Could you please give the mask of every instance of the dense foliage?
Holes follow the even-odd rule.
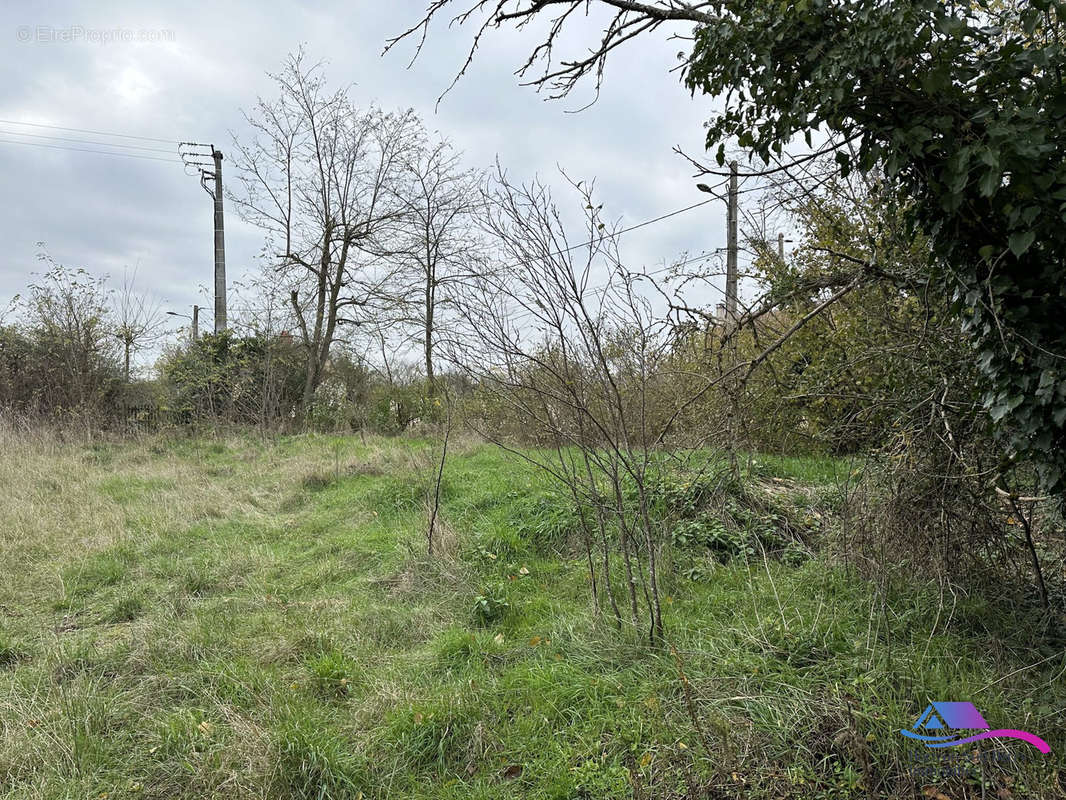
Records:
[[[55,265],[28,287],[27,295],[15,301],[21,312],[19,322],[0,327],[0,406],[26,413],[56,415],[66,410],[95,411],[114,399],[122,374],[116,340],[112,333],[106,294],[102,282],[79,270],[70,270]]]
[[[169,394],[169,409],[181,419],[206,418],[248,424],[270,422],[292,410],[299,396],[302,386],[298,357],[291,342],[258,335],[239,337],[228,331],[201,337],[189,347],[171,353],[161,364],[162,377]]]
[[[800,245],[787,263],[769,256],[756,260],[757,271],[774,300],[776,310],[755,322],[763,337],[776,336],[821,303],[825,290],[849,284],[863,265],[876,257],[881,275],[869,277],[799,329],[768,359],[767,368],[751,375],[743,390],[752,444],[792,450],[814,446],[838,453],[865,453],[895,446],[900,436],[935,423],[936,432],[945,436],[957,426],[988,442],[987,418],[980,414],[979,376],[967,338],[951,314],[950,298],[933,290],[923,281],[929,242],[905,231],[902,212],[881,201],[879,184],[871,193],[862,180],[835,180],[790,205],[791,218],[801,227]],[[756,352],[764,345],[749,333],[745,345]]]
[[[932,0],[871,2],[729,0],[710,4],[722,21],[699,28],[685,79],[693,91],[728,96],[726,108],[708,127],[709,146],[731,138],[768,161],[775,160],[796,134],[825,130],[849,141],[836,153],[841,172],[879,170],[910,204],[912,222],[929,237],[934,268],[929,283],[950,294],[975,345],[977,362],[985,378],[983,402],[1008,447],[1008,458],[1034,458],[1047,488],[1061,489],[1066,463],[1066,379],[1061,365],[1066,337],[1061,311],[1066,275],[1066,90],[1062,77],[1061,2],[994,4],[983,0],[946,4]]]

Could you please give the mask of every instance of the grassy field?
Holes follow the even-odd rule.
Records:
[[[265,440],[249,437],[84,444],[6,437],[0,444],[0,798],[491,798],[865,797],[890,792],[915,797],[1056,797],[1066,701],[1062,644],[1037,637],[1035,617],[924,588],[876,587],[816,557],[726,560],[680,545],[667,554],[665,624],[672,649],[650,649],[637,631],[618,632],[591,614],[582,557],[566,541],[567,506],[526,467],[485,444],[457,443],[443,481],[442,555],[425,556],[426,495],[437,452],[432,442],[311,436]],[[900,736],[930,700],[972,700],[993,725],[1039,732],[1054,748],[1050,757],[957,780],[912,779],[904,773],[918,752]],[[822,519],[824,486],[848,466],[824,459],[756,458],[755,475],[789,479],[793,512]]]

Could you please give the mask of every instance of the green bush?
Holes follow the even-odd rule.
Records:
[[[694,520],[685,520],[678,523],[671,531],[671,539],[675,546],[685,548],[706,548],[727,559],[732,558],[748,559],[759,552],[752,537],[747,530],[729,528],[719,520],[703,518]]]
[[[167,396],[167,409],[176,421],[217,420],[243,424],[259,424],[287,419],[292,415],[301,395],[303,380],[302,357],[290,337],[270,337],[261,334],[241,337],[230,331],[202,336],[190,346],[168,352],[162,359],[160,367]]]

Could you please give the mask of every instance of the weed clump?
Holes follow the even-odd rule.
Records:
[[[295,707],[285,709],[272,731],[272,744],[276,757],[274,770],[270,778],[270,792],[272,796],[289,800],[350,800],[360,795],[361,787],[368,786],[366,767],[355,754],[355,748],[332,732],[333,720],[320,719],[306,709]]]
[[[306,665],[313,691],[320,697],[327,699],[341,699],[349,696],[355,687],[359,686],[363,671],[358,663],[338,649],[330,648],[320,654],[308,659]]]
[[[473,600],[473,616],[478,625],[489,626],[503,621],[511,611],[512,607],[508,595],[506,585],[499,583],[484,588]]]
[[[20,662],[28,659],[30,654],[12,638],[0,631],[0,670],[13,668]]]
[[[129,593],[117,599],[110,609],[106,617],[107,622],[113,624],[127,623],[132,621],[142,614],[145,606],[143,598],[138,593]]]

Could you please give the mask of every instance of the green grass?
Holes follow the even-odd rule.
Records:
[[[743,463],[751,465],[751,471],[755,475],[793,480],[812,486],[820,486],[836,484],[846,479],[853,468],[847,458],[828,456],[785,455],[761,453],[751,453]]]
[[[1066,745],[1061,718],[1066,698],[1061,645],[1049,646],[1030,611],[993,609],[975,597],[945,600],[923,585],[875,587],[817,557],[797,561],[713,557],[715,551],[680,545],[664,554],[665,623],[673,650],[647,648],[641,631],[617,631],[590,612],[583,555],[571,547],[573,510],[528,467],[485,445],[456,442],[445,476],[438,557],[425,556],[425,506],[436,451],[430,441],[305,437],[158,440],[85,446],[9,440],[0,478],[10,499],[0,506],[0,613],[0,798],[497,798],[868,797],[868,790],[921,797],[924,781],[910,779],[902,768],[915,753],[898,733],[932,700],[973,700],[994,726],[1025,728],[1045,736],[1059,755]],[[846,465],[832,459],[756,456],[757,474],[816,487],[846,476]],[[1035,762],[1012,774],[1011,796],[1051,797],[1053,761]],[[949,796],[982,796],[978,778],[936,783]],[[986,774],[988,797],[1004,786],[998,774]]]

